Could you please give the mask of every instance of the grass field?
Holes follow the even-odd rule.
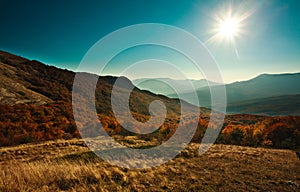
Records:
[[[148,169],[133,170],[124,168],[120,168],[103,161],[92,153],[84,144],[82,140],[74,140],[62,141],[54,141],[37,144],[30,144],[13,147],[6,147],[0,148],[0,192],[28,191],[290,191],[300,191],[300,162],[294,152],[289,150],[284,150],[246,147],[227,145],[214,145],[203,155],[199,156],[197,152],[198,144],[190,144],[190,146],[174,159],[160,166]]]

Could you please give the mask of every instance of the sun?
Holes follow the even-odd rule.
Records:
[[[239,41],[243,39],[246,36],[251,35],[252,30],[250,30],[251,22],[253,25],[254,21],[249,18],[256,12],[257,8],[257,4],[251,1],[233,2],[225,1],[228,3],[220,4],[210,15],[210,19],[211,25],[207,27],[207,31],[208,37],[204,43],[209,46],[217,47],[221,47],[235,54],[238,59],[239,57],[239,52],[237,46]]]
[[[211,27],[208,27],[207,33],[209,34],[208,38],[205,42],[205,44],[211,44],[226,43],[235,46],[237,41],[242,38],[246,35],[251,34],[251,31],[249,31],[248,25],[250,21],[248,19],[254,14],[256,10],[256,6],[250,6],[246,3],[239,4],[227,4],[221,5],[217,10],[212,12],[211,17]]]
[[[235,14],[231,14],[231,12],[224,12],[223,14],[217,15],[214,19],[215,23],[213,27],[210,31],[213,35],[206,41],[209,42],[223,42],[224,40],[230,42],[230,43],[234,43],[236,39],[240,38],[244,33],[245,35],[244,22],[246,17],[243,15]]]
[[[223,20],[222,19],[219,23],[218,32],[220,36],[227,38],[232,38],[238,35],[239,31],[239,23],[237,19],[230,17]]]

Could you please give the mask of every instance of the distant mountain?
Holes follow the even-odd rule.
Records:
[[[242,109],[236,106],[241,105],[243,105],[243,102],[249,101],[250,103],[253,102],[253,105],[255,104],[254,100],[259,99],[271,97],[291,95],[296,95],[300,94],[300,73],[292,73],[290,74],[263,74],[256,77],[247,81],[236,82],[229,84],[225,85],[226,89],[227,98],[227,102],[229,106],[235,106],[235,110],[231,111],[232,108],[228,108],[228,112],[233,113],[244,113],[236,109]],[[197,90],[197,94],[199,99],[200,106],[210,107],[211,99],[210,91],[208,87],[204,87]],[[278,114],[276,111],[277,106],[282,105],[282,103],[286,102],[291,104],[293,101],[290,97],[283,97],[280,99],[281,103],[279,103],[272,99],[269,102],[270,105],[273,100],[274,111],[266,114]],[[192,93],[185,93],[184,96],[185,100],[193,104],[191,97]],[[259,111],[252,110],[248,113],[256,113]],[[170,97],[177,97],[177,94],[171,94]],[[254,108],[257,107],[259,108],[259,106],[251,106]],[[295,99],[299,97],[293,97],[292,99]],[[293,112],[287,113],[288,114],[295,113]],[[289,99],[285,101],[284,98]],[[283,115],[286,113],[282,113]]]
[[[247,81],[237,82],[227,85],[226,86],[228,97],[228,102],[230,103],[234,102],[247,100],[251,99],[260,98],[270,97],[284,95],[289,95],[300,94],[300,73],[290,73],[286,74],[264,74],[257,76],[257,77]]]
[[[190,92],[194,89],[197,90],[201,88],[209,86],[208,85],[208,81],[204,79],[198,80],[178,80],[167,78],[143,78],[139,79],[136,79],[132,81],[134,85],[143,90],[147,90],[152,92],[155,93],[165,95],[171,95],[176,94],[175,87],[179,92],[180,93],[186,93]],[[219,83],[214,82],[210,82],[209,81],[210,85],[216,86],[214,85],[219,85]]]
[[[298,94],[296,95],[290,95],[278,96],[263,98],[256,99],[244,101],[233,103],[228,104],[227,108],[227,112],[231,114],[248,114],[269,115],[300,115],[300,95]]]

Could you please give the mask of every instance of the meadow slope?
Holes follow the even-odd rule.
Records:
[[[199,145],[193,143],[179,155],[174,159],[163,165],[149,169],[132,170],[115,166],[103,161],[92,153],[88,149],[81,140],[74,139],[67,141],[53,141],[36,144],[29,144],[12,147],[0,147],[0,192],[29,191],[290,191],[300,191],[300,162],[293,151],[289,150],[244,147],[231,145],[214,145],[203,155],[198,155],[197,150]]]

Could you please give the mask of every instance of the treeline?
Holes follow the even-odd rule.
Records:
[[[0,146],[7,146],[40,141],[59,139],[63,139],[80,138],[80,134],[74,121],[70,103],[66,102],[57,102],[44,105],[28,104],[20,104],[12,106],[4,105],[0,105]],[[295,116],[279,117],[273,117],[249,115],[228,115],[226,118],[221,132],[217,139],[217,143],[251,146],[262,146],[280,148],[288,148],[293,149],[300,145],[300,117]],[[173,115],[168,117],[160,128],[151,134],[140,135],[140,138],[149,140],[154,139],[158,140],[162,142],[166,140],[172,136],[176,130],[179,120],[179,116]],[[102,113],[98,115],[100,121],[106,131],[109,135],[137,135],[134,133],[130,132],[123,128],[113,116]],[[209,117],[205,116],[201,116],[198,124],[198,128],[193,138],[193,142],[200,142],[208,125]],[[136,113],[133,112],[134,117],[140,121],[144,122],[148,120],[149,116]],[[90,122],[89,126],[93,127],[96,122]],[[83,125],[78,124],[80,129],[83,129]],[[196,118],[191,118],[193,124]],[[189,123],[185,126],[189,130]]]
[[[233,115],[231,116],[227,116],[223,129],[217,140],[218,144],[219,143],[250,146],[262,146],[280,148],[286,148],[293,149],[300,145],[300,117],[296,116],[289,116],[269,117],[249,115]]]
[[[21,144],[30,142],[50,140],[57,139],[68,139],[80,136],[78,131],[73,120],[72,111],[70,105],[64,102],[54,103],[44,105],[28,104],[20,104],[12,106],[4,105],[0,105],[0,145],[5,146]]]

